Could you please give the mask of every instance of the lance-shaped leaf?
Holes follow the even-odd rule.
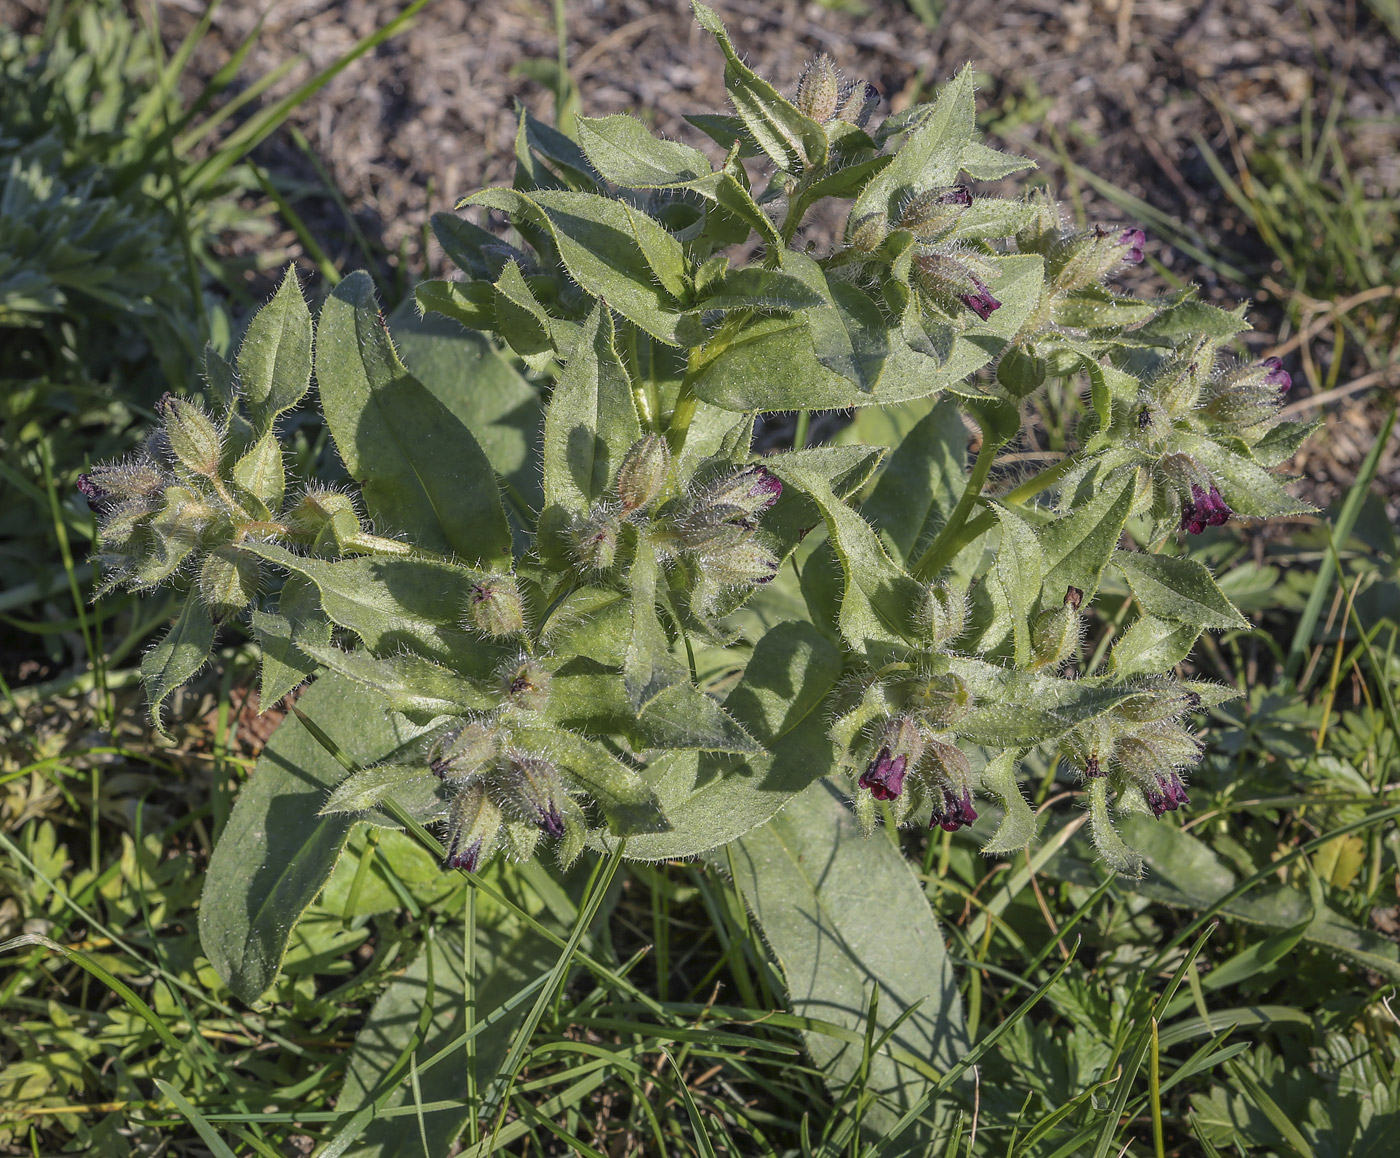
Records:
[[[807,284],[788,273],[759,267],[745,267],[731,272],[698,296],[694,308],[705,311],[727,311],[743,309],[779,309],[792,311],[824,305],[825,299]]]
[[[970,141],[965,146],[959,162],[961,170],[978,181],[997,181],[1015,172],[1037,168],[1036,163],[1031,159],[1003,152],[977,141]]]
[[[972,66],[968,64],[940,91],[936,100],[895,154],[893,162],[870,181],[855,202],[850,215],[852,222],[870,213],[880,213],[896,219],[904,199],[923,191],[953,184],[962,165],[975,125]]]
[[[433,782],[432,773],[422,762],[373,765],[350,774],[336,786],[320,810],[321,816],[349,813],[367,813],[387,798],[417,785],[423,779]]]
[[[750,734],[762,742],[770,752],[743,757],[714,753],[672,752],[652,761],[646,771],[671,827],[665,832],[629,838],[627,856],[647,860],[692,856],[720,847],[762,824],[833,765],[834,753],[820,706],[840,675],[841,657],[838,648],[809,623],[787,622],[772,629],[759,641],[741,679],[725,701],[726,710]]]
[[[704,154],[682,143],[657,138],[636,118],[622,113],[601,118],[579,117],[576,122],[580,147],[600,174],[611,183],[628,188],[669,188],[711,175],[712,167]]]
[[[1308,513],[1316,508],[1292,496],[1274,476],[1243,454],[1239,454],[1205,438],[1196,438],[1183,445],[1219,482],[1219,486],[1225,500],[1237,516],[1266,518]]]
[[[1003,817],[995,833],[981,849],[983,855],[1002,855],[1019,851],[1027,846],[1035,835],[1035,816],[1024,797],[1015,773],[1019,754],[1013,749],[1002,753],[989,762],[982,772],[982,787],[996,795],[1003,808]]]
[[[320,595],[315,585],[301,576],[288,575],[279,593],[276,612],[252,611],[251,622],[260,654],[259,711],[265,712],[317,671],[318,665],[299,647],[303,641],[328,646],[332,633],[332,624],[321,610]]]
[[[698,323],[679,312],[676,297],[662,286],[676,283],[676,271],[686,268],[681,244],[655,220],[617,200],[591,194],[562,191],[537,191],[527,195],[516,190],[493,188],[474,194],[462,204],[479,204],[508,213],[514,220],[546,229],[569,275],[590,295],[605,300],[610,307],[660,341],[681,346],[703,334]]]
[[[1135,596],[1145,612],[1162,619],[1195,626],[1199,629],[1247,629],[1249,624],[1220,589],[1203,563],[1191,558],[1117,550],[1112,557],[1113,564],[1124,573]]]
[[[346,776],[346,770],[294,714],[286,717],[263,751],[254,771],[242,789],[211,858],[200,903],[199,928],[202,949],[226,984],[245,1003],[254,1003],[276,978],[292,928],[329,878],[354,819],[347,816],[324,817],[319,814],[329,792]],[[391,717],[378,694],[335,676],[326,676],[302,696],[297,707],[336,742],[346,759],[360,766],[375,764],[417,739],[421,731]]]
[[[1081,590],[1086,600],[1092,600],[1098,588],[1100,576],[1116,548],[1132,503],[1136,481],[1133,472],[1127,472],[1123,477],[1108,484],[1083,506],[1041,527],[1039,534],[1045,562],[1045,591],[1062,597],[1067,587],[1073,586]]]
[[[1144,865],[1142,856],[1125,842],[1113,823],[1110,811],[1107,779],[1101,777],[1090,780],[1088,793],[1090,824],[1093,843],[1103,859],[1112,870],[1124,876],[1136,879],[1143,877]]]
[[[323,309],[317,334],[316,367],[322,408],[346,469],[360,485],[367,507],[387,531],[404,531],[419,548],[481,562],[501,562],[510,558],[511,536],[491,467],[469,430],[405,369],[380,318],[369,276],[356,272],[336,287]]]
[[[215,636],[215,627],[208,612],[200,601],[191,594],[185,600],[179,617],[162,638],[142,659],[140,669],[153,724],[162,735],[166,734],[162,716],[163,704],[177,688],[190,679],[208,662]]]
[[[984,323],[969,317],[965,329],[950,326],[936,356],[910,345],[901,321],[892,322],[864,291],[850,285],[832,288],[816,263],[802,253],[787,251],[782,268],[828,300],[827,305],[790,315],[760,317],[733,329],[723,329],[705,346],[691,378],[698,397],[729,410],[827,409],[904,403],[954,388],[998,355],[1029,317],[1041,293],[1042,259],[1031,254],[986,258],[994,272],[989,286],[1002,304]]]
[[[669,686],[688,681],[690,672],[672,653],[670,642],[660,621],[656,604],[658,582],[662,580],[660,565],[649,542],[644,537],[639,540],[628,578],[630,583],[632,619],[630,637],[623,665],[626,693],[634,711],[639,713]]]
[[[1188,656],[1204,629],[1196,624],[1158,618],[1146,613],[1133,623],[1114,646],[1110,658],[1114,672],[1121,677],[1136,674],[1159,673],[1169,670]]]
[[[669,827],[652,789],[638,771],[620,760],[599,742],[566,730],[547,727],[516,727],[511,734],[513,743],[528,751],[542,753],[557,763],[571,781],[601,807],[614,836],[663,832]]]
[[[239,374],[246,404],[257,428],[266,432],[278,415],[298,404],[309,390],[312,368],[312,319],[300,289],[294,267],[289,266],[278,290],[271,300],[254,315],[238,353]]]
[[[615,475],[626,452],[641,435],[630,380],[616,349],[612,315],[600,302],[584,324],[566,368],[557,381],[546,414],[542,457],[544,501],[538,532],[539,551],[546,561],[566,562],[564,534],[573,515],[586,513],[593,503],[612,498]]]
[[[364,650],[347,651],[333,646],[303,642],[300,646],[309,656],[336,673],[379,692],[391,708],[421,723],[445,715],[462,715],[472,711],[485,711],[496,706],[497,701],[475,683],[430,660],[411,654],[376,657]]]
[[[1000,583],[1011,613],[1016,666],[1025,667],[1031,662],[1031,622],[1033,611],[1039,600],[1046,562],[1034,529],[1010,509],[998,505],[994,508],[1000,527],[1000,538],[994,567],[996,580]]]
[[[861,506],[861,513],[873,524],[896,559],[902,563],[917,559],[946,522],[966,484],[968,432],[961,419],[958,405],[950,399],[940,402],[902,438],[892,452],[871,495]]]
[[[487,280],[469,282],[430,280],[419,283],[415,290],[415,301],[424,313],[438,313],[457,322],[471,330],[495,331],[498,325],[495,309],[495,287]]]
[[[812,1030],[804,1034],[807,1047],[831,1090],[840,1091],[864,1072],[866,1090],[881,1096],[866,1109],[863,1123],[875,1137],[887,1132],[929,1089],[934,1073],[946,1071],[968,1048],[960,999],[940,928],[922,886],[898,848],[886,839],[867,839],[843,799],[844,791],[825,779],[811,786],[768,824],[741,839],[718,863],[731,871],[785,978],[793,1013],[840,1027],[844,1035]],[[935,1152],[932,1139],[922,1126],[904,1132],[890,1154],[924,1155]],[[878,1037],[892,1030],[888,1045],[865,1062],[862,1046],[871,1030]],[[866,1026],[873,986],[879,985],[878,1016],[873,1028]]]
[[[299,556],[274,544],[250,544],[248,550],[315,585],[323,611],[335,624],[353,632],[371,651],[384,652],[406,649],[472,676],[487,674],[505,653],[502,647],[466,633],[456,625],[461,612],[467,605],[475,573],[445,562],[407,557],[357,557],[339,560],[326,560]]]
[[[494,287],[494,302],[495,330],[528,363],[535,355],[551,355],[556,350],[551,319],[526,282],[516,261],[507,261]]]
[[[827,138],[821,125],[803,114],[768,82],[749,69],[739,57],[722,22],[714,11],[697,0],[691,0],[698,23],[714,36],[726,59],[725,85],[734,107],[752,138],[776,166],[791,174],[823,166],[827,159]]]
[[[1140,693],[1129,686],[1110,683],[1101,677],[1066,679],[1012,670],[977,659],[956,657],[949,661],[950,669],[964,681],[971,695],[971,710],[956,722],[957,735],[968,742],[994,748],[1029,747],[1051,741]]]
[[[234,482],[246,492],[254,497],[272,512],[281,506],[285,491],[285,473],[281,444],[274,431],[269,429],[240,457],[234,468]]]
[[[845,588],[838,622],[843,635],[854,649],[863,652],[870,641],[896,642],[915,636],[915,617],[923,592],[922,587],[891,560],[878,536],[866,521],[833,493],[830,479],[817,469],[780,459],[774,462],[775,473],[810,496],[820,509],[843,569]]]

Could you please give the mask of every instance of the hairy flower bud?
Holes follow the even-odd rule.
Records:
[[[1064,239],[1050,249],[1047,264],[1047,272],[1055,289],[1062,292],[1071,292],[1097,283],[1122,264],[1136,264],[1142,262],[1145,234],[1139,229],[1114,230],[1096,227],[1086,232]]]
[[[499,733],[494,726],[484,721],[472,721],[450,730],[439,737],[429,754],[429,768],[436,775],[444,779],[461,780],[474,775],[495,762],[499,752]]]
[[[294,538],[307,543],[317,552],[338,553],[351,538],[361,532],[362,528],[353,499],[347,494],[324,487],[310,487],[282,515],[282,521]]]
[[[1046,380],[1048,367],[1046,360],[1035,353],[1034,348],[1015,346],[1005,351],[997,366],[997,380],[1013,397],[1024,398],[1035,392]]]
[[[449,805],[446,821],[447,833],[446,867],[473,872],[492,855],[498,842],[503,819],[502,811],[491,798],[484,784],[479,781],[466,784],[454,795]]]
[[[864,214],[847,225],[847,241],[855,249],[868,254],[877,250],[887,237],[889,230],[888,218],[884,212],[878,211]]]
[[[944,253],[918,255],[913,261],[913,282],[940,310],[950,315],[956,314],[958,304],[970,310],[984,322],[1002,305],[992,294],[979,272],[972,264],[974,260],[966,256]]]
[[[1291,377],[1282,369],[1280,359],[1271,358],[1257,364],[1240,367],[1214,380],[1204,389],[1201,408],[1208,420],[1228,430],[1241,431],[1273,419],[1277,414],[1281,400],[1291,385]]]
[[[844,86],[835,108],[834,115],[836,119],[864,128],[868,123],[881,98],[878,88],[868,82],[861,81]]]
[[[1078,608],[1067,602],[1061,606],[1041,612],[1034,621],[1031,632],[1032,669],[1057,668],[1067,660],[1079,646],[1082,623]]]
[[[78,477],[77,488],[91,504],[101,506],[115,503],[154,499],[172,481],[171,476],[149,459],[139,456],[122,462],[100,464]]]
[[[1216,362],[1217,351],[1215,343],[1209,339],[1201,339],[1191,347],[1165,362],[1148,387],[1148,394],[1173,417],[1181,417],[1194,411],[1199,404],[1202,392],[1212,378]]]
[[[979,816],[972,803],[971,784],[971,770],[967,758],[956,745],[945,741],[935,739],[929,741],[927,754],[921,768],[934,804],[930,820],[930,828],[940,827],[945,831],[951,832],[973,824]]]
[[[466,620],[469,627],[486,636],[499,638],[514,635],[524,630],[524,607],[521,593],[514,577],[509,575],[493,575],[482,579],[472,585],[469,592]]]
[[[699,556],[698,563],[706,579],[716,586],[762,585],[771,581],[779,570],[780,562],[772,552],[746,536],[744,540],[715,551],[706,551]]]
[[[858,780],[859,786],[868,790],[878,800],[896,799],[901,795],[904,778],[910,769],[917,765],[924,751],[924,740],[917,723],[911,716],[903,715],[887,722],[876,741],[876,754]]]
[[[511,662],[501,669],[501,689],[508,702],[520,709],[530,711],[542,711],[547,704],[553,675],[538,661],[530,656]]]
[[[161,416],[169,451],[180,464],[193,473],[210,479],[217,476],[222,455],[222,436],[212,419],[195,403],[166,394],[157,404],[157,411]]]
[[[758,517],[776,503],[783,490],[782,481],[764,466],[755,464],[724,477],[709,486],[697,495],[691,506],[697,516],[712,522],[735,522],[743,525]]]
[[[913,233],[922,242],[932,242],[950,231],[973,201],[966,186],[956,185],[948,188],[928,190],[910,197],[900,213],[899,226]]]
[[[935,648],[942,648],[963,633],[967,616],[967,602],[965,596],[942,583],[934,583],[926,589],[917,617],[917,621],[925,639]]]
[[[624,457],[618,473],[617,488],[624,515],[636,510],[646,510],[664,490],[671,465],[670,449],[664,437],[650,432],[633,445]]]
[[[821,53],[805,65],[798,83],[795,104],[804,115],[820,123],[828,122],[835,114],[844,87],[833,59],[827,53]]]
[[[260,584],[260,569],[257,559],[233,548],[221,547],[213,550],[206,556],[201,566],[198,581],[199,595],[216,622],[229,619],[245,610],[257,596]]]
[[[536,825],[544,835],[556,838],[563,836],[565,831],[564,815],[566,790],[556,765],[546,758],[512,748],[506,753],[503,778],[499,788],[501,796],[508,799],[521,819]]]
[[[965,681],[954,672],[945,672],[915,681],[909,688],[906,707],[920,716],[931,728],[944,729],[953,725],[967,713],[972,697]]]
[[[575,517],[569,529],[570,548],[576,561],[584,568],[595,571],[606,571],[612,567],[616,558],[618,534],[621,528],[620,521],[614,513],[602,506],[595,506],[588,514]]]

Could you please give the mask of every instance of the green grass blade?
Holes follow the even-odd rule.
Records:
[[[176,1107],[191,1125],[210,1151],[214,1158],[236,1158],[234,1152],[193,1105],[192,1105],[169,1083],[158,1078],[153,1080],[156,1086]]]

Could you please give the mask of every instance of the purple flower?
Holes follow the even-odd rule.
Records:
[[[1281,360],[1277,357],[1270,357],[1263,360],[1261,365],[1265,372],[1265,383],[1276,388],[1280,397],[1286,395],[1290,389],[1292,382],[1291,375],[1283,369]]]
[[[858,782],[860,787],[868,789],[877,800],[889,800],[901,796],[903,781],[907,770],[908,758],[904,753],[892,759],[889,747],[881,749],[875,760],[868,765]]]
[[[1198,484],[1191,484],[1191,500],[1182,504],[1181,521],[1181,529],[1192,534],[1201,534],[1207,526],[1218,526],[1224,524],[1233,513],[1223,499],[1216,486],[1211,485],[1208,492]]]
[[[455,844],[448,854],[447,863],[449,868],[463,869],[469,872],[475,872],[478,866],[482,844],[482,840],[478,838],[464,848],[459,848]]]
[[[961,302],[973,311],[982,321],[986,321],[994,311],[1000,308],[1001,304],[991,293],[988,287],[976,275],[969,275],[974,288],[975,292],[960,295]]]
[[[1144,256],[1142,247],[1146,240],[1146,235],[1141,229],[1132,228],[1123,230],[1116,243],[1126,250],[1121,259],[1125,264],[1138,264],[1142,262]]]
[[[555,801],[550,799],[547,803],[536,807],[538,827],[547,835],[555,839],[564,835],[565,830],[562,816]]]
[[[783,484],[777,476],[761,465],[756,465],[744,471],[740,478],[751,478],[753,481],[748,493],[753,499],[760,500],[751,509],[751,513],[756,515],[767,509],[777,502],[783,491]]]
[[[952,787],[944,787],[942,806],[934,805],[930,820],[930,828],[939,827],[948,832],[953,832],[963,827],[970,827],[979,817],[973,805],[969,789],[963,789],[960,797]]]
[[[77,479],[76,486],[80,493],[91,503],[101,503],[109,497],[108,493],[94,481],[90,474],[80,474]]]
[[[1177,773],[1173,771],[1169,777],[1156,776],[1156,789],[1147,789],[1144,793],[1145,798],[1155,817],[1160,818],[1166,811],[1174,811],[1189,804],[1189,798]]]
[[[966,208],[972,204],[972,199],[969,191],[965,185],[954,185],[944,192],[938,198],[938,203],[945,205],[954,205]]]

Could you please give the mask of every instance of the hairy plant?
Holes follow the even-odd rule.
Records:
[[[261,648],[264,705],[317,675],[315,703],[287,720],[337,756],[315,779],[305,845],[257,849],[266,865],[297,863],[295,895],[279,894],[278,922],[248,925],[247,840],[269,802],[254,776],[215,854],[201,915],[207,953],[243,997],[256,998],[274,976],[290,923],[325,881],[353,822],[440,825],[445,863],[471,872],[498,852],[525,859],[547,840],[565,864],[590,845],[644,860],[703,855],[760,832],[794,797],[832,775],[862,827],[915,822],[951,832],[979,823],[985,853],[1016,851],[1036,834],[1020,781],[1028,753],[1067,757],[1082,777],[1097,853],[1118,872],[1138,874],[1142,861],[1116,831],[1122,813],[1159,816],[1188,804],[1187,780],[1201,753],[1188,719],[1232,693],[1172,674],[1203,632],[1246,623],[1183,538],[1226,523],[1303,511],[1273,474],[1309,431],[1277,417],[1289,379],[1279,362],[1233,363],[1230,350],[1246,322],[1187,291],[1144,299],[1111,287],[1114,272],[1144,259],[1145,235],[1128,223],[1071,231],[1043,190],[1005,199],[977,188],[1032,166],[975,139],[972,73],[964,69],[932,101],[880,118],[878,92],[816,59],[788,98],[744,65],[716,14],[697,2],[696,17],[721,48],[733,113],[689,118],[725,151],[720,163],[625,116],[578,117],[576,139],[521,113],[514,184],[467,197],[479,220],[439,213],[433,227],[464,279],[420,285],[418,306],[496,336],[547,386],[538,450],[528,460],[504,448],[481,379],[416,377],[391,338],[365,274],[345,279],[313,322],[292,275],[252,322],[235,364],[208,357],[209,400],[166,399],[159,426],[136,459],[96,469],[81,484],[102,517],[101,552],[109,583],[187,585],[181,618],[142,665],[154,712],[207,661],[219,623],[242,622]],[[1006,490],[999,457],[1051,388],[1088,396],[1069,454]],[[829,409],[888,410],[891,446],[865,445],[861,418],[836,444],[754,455],[756,415]],[[287,482],[276,419],[306,397],[314,372],[319,406],[350,483]],[[1085,634],[1103,588],[1112,588],[1118,642],[1086,655]],[[802,240],[810,219],[831,220],[833,203],[846,223],[828,248]],[[539,406],[536,388],[515,374],[520,411]],[[976,462],[966,468],[968,423],[976,430]]]

